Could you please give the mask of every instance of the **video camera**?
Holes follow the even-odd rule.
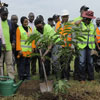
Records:
[[[8,4],[1,2],[1,0],[0,1],[0,7],[4,7],[2,6],[8,7]]]

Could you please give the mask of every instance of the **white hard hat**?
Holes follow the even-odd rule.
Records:
[[[62,10],[61,12],[61,16],[69,15],[69,11],[65,9],[66,10]]]

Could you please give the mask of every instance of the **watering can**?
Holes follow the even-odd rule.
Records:
[[[12,79],[8,76],[0,76],[0,96],[13,96],[16,92],[18,88],[19,88],[23,81],[23,80],[20,81],[16,84],[15,84],[13,79]]]

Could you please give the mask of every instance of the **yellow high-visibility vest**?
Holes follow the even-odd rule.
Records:
[[[28,44],[29,43],[25,43],[28,38],[30,35],[31,33],[32,35],[32,31],[31,28],[28,27],[28,32],[26,32],[22,26],[19,26],[19,29],[21,33],[21,45],[22,51],[30,51],[31,53],[32,49],[32,43]]]
[[[96,33],[95,28],[92,22],[90,22],[90,24],[86,26],[83,22],[81,22],[81,26],[83,31],[87,30],[91,30],[88,32],[82,32],[80,33],[80,37],[77,37],[83,41],[78,41],[78,48],[83,49],[87,46],[91,49],[95,49],[95,37]],[[83,37],[84,37],[84,38],[83,39]]]

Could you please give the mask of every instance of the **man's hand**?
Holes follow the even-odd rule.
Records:
[[[39,42],[37,42],[37,47],[41,45],[41,43]]]
[[[22,54],[22,50],[21,52],[20,50],[18,54],[21,56]]]
[[[52,47],[52,45],[49,45],[48,48],[43,55],[44,56],[46,56]]]
[[[15,43],[12,43],[12,48],[15,48]]]
[[[6,51],[6,44],[2,44],[3,50]]]
[[[70,47],[72,52],[75,52],[75,47],[72,43],[71,47]]]
[[[34,53],[35,52],[35,48],[32,48],[32,53]]]
[[[52,45],[48,46],[48,47],[49,51],[52,47]]]
[[[100,50],[100,47],[98,47],[98,50]]]
[[[83,20],[84,19],[80,20],[79,20],[75,22],[75,25],[79,25]]]
[[[41,56],[41,59],[44,63],[45,61],[44,55],[42,58]]]

